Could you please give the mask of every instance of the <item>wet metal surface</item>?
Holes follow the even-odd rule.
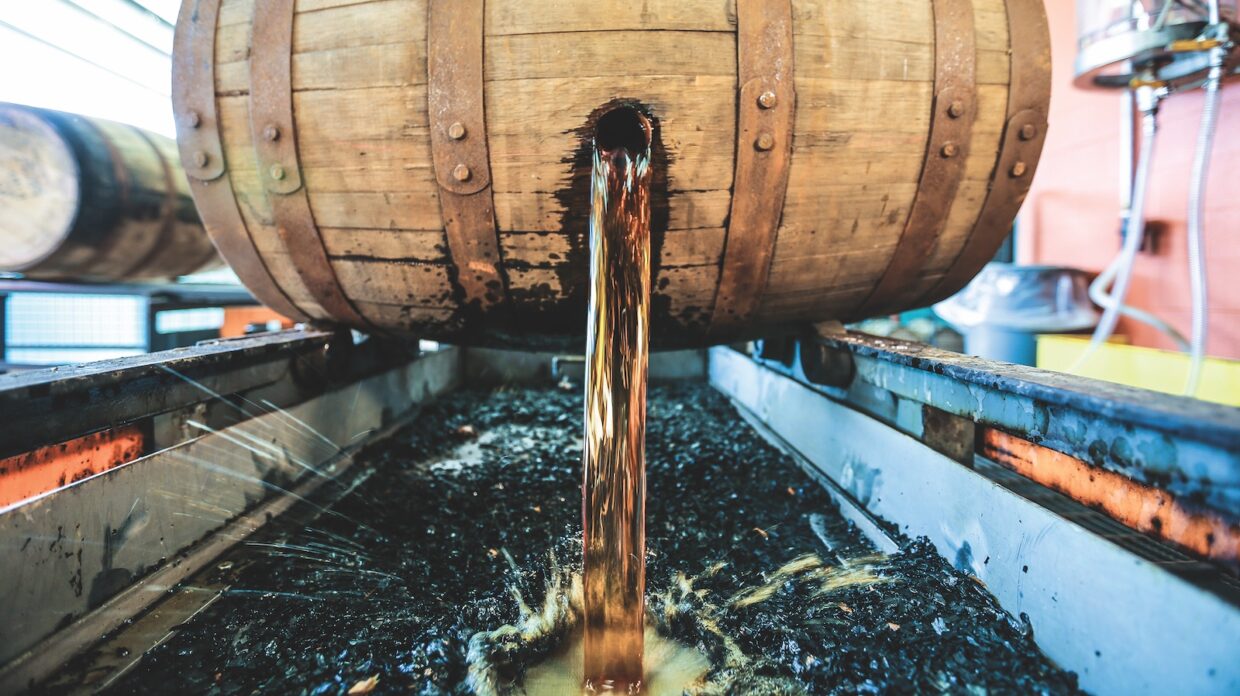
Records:
[[[154,571],[180,565],[193,545],[206,542],[211,534],[274,494],[290,489],[303,477],[326,478],[334,472],[315,468],[408,410],[413,405],[455,385],[459,353],[451,350],[429,355],[401,368],[366,379],[281,411],[253,401],[231,406],[254,415],[241,426],[217,431],[198,423],[195,437],[179,445],[130,462],[36,500],[8,509],[0,515],[0,543],[5,561],[0,568],[0,664],[16,661],[0,669],[0,693],[16,676],[32,671],[18,663],[30,659],[45,663],[51,653],[36,649],[40,640],[75,623]],[[103,616],[103,621],[122,621],[125,614]]]
[[[899,420],[897,412],[904,401],[927,405],[1019,436],[1041,446],[1047,447],[1225,512],[1240,509],[1240,409],[1027,367],[997,362],[937,349],[925,345],[849,332],[816,340],[822,347],[849,355],[855,375],[844,387],[822,384],[821,389],[891,423]],[[922,437],[920,417],[900,427],[916,437]],[[804,370],[787,370],[793,376],[804,377]]]
[[[887,521],[891,530],[929,538],[938,552],[961,570],[980,579],[1010,613],[1027,616],[1041,646],[1057,663],[1079,673],[1083,688],[1101,694],[1160,693],[1235,693],[1240,687],[1240,665],[1233,657],[1240,634],[1240,592],[1220,570],[1147,538],[1098,513],[981,458],[974,460],[972,469],[938,453],[906,431],[897,419],[876,418],[848,399],[833,399],[811,386],[725,347],[711,351],[710,381],[788,443],[872,515]],[[890,368],[888,385],[907,385],[898,366]]]

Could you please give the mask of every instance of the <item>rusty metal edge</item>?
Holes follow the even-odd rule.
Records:
[[[976,65],[976,40],[973,0],[933,0],[933,12],[935,27],[935,73],[928,141],[917,190],[902,233],[886,269],[869,296],[854,313],[858,318],[897,308],[908,297],[910,280],[917,277],[942,233],[965,172],[977,106]]]
[[[936,302],[955,293],[971,280],[994,255],[1006,237],[1032,183],[1047,131],[1047,111],[1051,87],[1051,59],[1048,21],[1042,0],[1006,0],[1010,50],[1010,78],[1007,117],[996,164],[984,204],[959,254],[945,273],[916,303],[919,307]]]
[[[373,326],[354,307],[341,286],[329,257],[309,203],[308,194],[302,183],[298,153],[292,90],[292,44],[295,0],[267,0],[254,5],[250,61],[250,127],[260,178],[268,195],[276,229],[295,268],[314,300],[334,319],[360,329],[373,330]]]
[[[494,209],[485,114],[483,67],[484,56],[485,0],[429,0],[427,11],[427,100],[432,162],[439,189],[439,202],[450,255],[458,270],[457,281],[464,294],[464,303],[486,310],[505,301],[507,295],[505,279],[499,267],[500,257],[498,232]]]
[[[978,450],[980,454],[1037,483],[1065,495],[1082,504],[1097,510],[1129,528],[1173,544],[1196,556],[1226,565],[1235,573],[1240,567],[1240,513],[1234,510],[1223,511],[1197,504],[1159,486],[1136,480],[1123,474],[1092,465],[1084,460],[991,427],[984,427],[978,440]]]
[[[225,167],[219,136],[214,74],[214,55],[216,28],[221,0],[186,0],[182,5],[175,32],[172,83],[173,106],[182,165],[188,175],[191,193],[207,231],[218,252],[259,301],[276,311],[298,321],[308,321],[309,315],[296,306],[276,282],[259,253],[241,216]],[[203,152],[209,167],[197,166],[195,159],[196,152]]]
[[[766,288],[785,199],[792,153],[795,110],[793,23],[791,0],[738,0],[737,7],[738,110],[735,171],[727,229],[718,282],[716,286],[708,335],[717,340],[748,320],[757,309]]]
[[[153,572],[64,629],[53,634],[0,669],[0,693],[31,693],[68,660],[168,596],[168,591],[208,566],[211,562],[313,493],[326,482],[337,480],[352,467],[359,452],[371,443],[390,436],[413,421],[420,412],[415,403],[407,413],[326,461],[320,466],[320,470],[332,472],[328,476],[309,474],[286,495],[274,496],[226,524],[183,556]]]

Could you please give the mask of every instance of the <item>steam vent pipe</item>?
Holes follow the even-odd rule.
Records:
[[[175,38],[174,97],[180,148],[195,200],[220,253],[261,301],[290,316],[445,341],[520,347],[582,346],[589,293],[588,227],[592,137],[599,117],[619,104],[637,105],[651,117],[651,342],[656,349],[745,339],[807,322],[854,319],[929,304],[958,290],[988,261],[1007,234],[1034,175],[1045,135],[1050,73],[1049,36],[1041,0],[893,0],[883,3],[829,3],[824,0],[652,0],[639,4],[573,0],[534,4],[517,0],[389,0],[298,10],[293,0],[255,3],[200,0],[184,3]]]

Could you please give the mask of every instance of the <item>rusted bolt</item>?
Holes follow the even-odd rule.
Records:
[[[1016,161],[1012,167],[1010,173],[1012,177],[1017,178],[1021,177],[1027,172],[1027,166],[1025,162],[1021,161]]]
[[[948,115],[952,118],[958,118],[965,114],[965,107],[962,101],[957,100],[952,102],[951,102],[948,108]]]
[[[941,149],[941,155],[946,158],[950,158],[955,157],[958,153],[958,148],[956,144],[948,142],[943,145]]]
[[[775,141],[773,135],[768,132],[764,132],[759,135],[755,141],[755,148],[761,151],[770,151],[774,146]]]
[[[777,95],[772,91],[764,91],[758,98],[758,103],[761,108],[768,109],[775,107],[778,102]]]
[[[454,122],[449,127],[447,131],[449,137],[454,140],[460,140],[464,138],[466,134],[466,130],[463,124],[459,122]]]
[[[1019,134],[1020,139],[1025,141],[1032,140],[1037,134],[1037,128],[1032,124],[1026,124],[1021,127]]]
[[[274,142],[278,140],[280,136],[280,130],[276,125],[272,124],[265,127],[263,134],[265,139],[270,142]]]
[[[209,161],[209,155],[204,151],[200,150],[194,152],[193,159],[195,166],[201,168],[205,167]]]
[[[186,115],[186,120],[190,128],[195,129],[199,128],[201,124],[201,116],[196,110],[190,110]]]
[[[471,178],[472,174],[468,166],[464,164],[459,164],[452,170],[453,177],[459,182],[465,182]]]
[[[280,165],[272,165],[269,171],[271,178],[278,181],[284,179],[286,175],[285,169]]]

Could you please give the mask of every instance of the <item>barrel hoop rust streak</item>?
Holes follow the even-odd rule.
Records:
[[[241,216],[229,179],[225,176],[225,163],[220,139],[215,90],[214,57],[216,28],[221,0],[184,0],[174,36],[172,93],[181,162],[189,178],[190,189],[201,216],[219,253],[245,282],[258,300],[279,313],[299,321],[308,320],[308,314],[296,307],[274,280],[258,252]]]
[[[902,233],[887,268],[869,297],[854,314],[860,318],[901,306],[901,300],[908,300],[910,280],[916,278],[938,241],[964,176],[977,105],[975,26],[973,0],[933,0],[933,11],[935,30],[935,82],[928,141],[917,190]]]
[[[140,129],[130,126],[131,130],[150,148],[159,162],[163,174],[165,195],[160,214],[160,231],[150,248],[136,257],[136,261],[124,271],[127,277],[143,270],[147,263],[157,256],[160,250],[169,240],[175,225],[175,218],[178,200],[176,183],[171,165],[152,139]]]
[[[259,176],[267,192],[276,229],[296,270],[314,299],[332,318],[360,329],[374,329],[347,298],[337,278],[310,207],[308,195],[302,183],[293,111],[292,80],[291,76],[294,0],[265,0],[254,4],[250,64],[250,123]]]
[[[973,278],[996,253],[1030,188],[1046,135],[1047,123],[1046,105],[1050,97],[1051,63],[1048,22],[1042,0],[1006,0],[1011,56],[1026,56],[1025,60],[1011,59],[1007,116],[996,165],[982,209],[960,253],[944,275],[918,302],[917,306],[931,304],[951,295]]]
[[[464,303],[475,303],[484,310],[505,301],[507,295],[503,276],[498,267],[500,261],[499,242],[494,210],[485,115],[483,70],[484,0],[430,0],[428,5],[427,36],[427,98],[432,162],[439,190],[439,200],[450,256],[459,270],[457,279],[464,294]]]
[[[790,0],[737,0],[737,34],[739,94],[735,173],[719,282],[716,287],[709,336],[720,339],[751,319],[766,289],[778,230],[787,190],[795,112],[794,64],[792,4]]]

